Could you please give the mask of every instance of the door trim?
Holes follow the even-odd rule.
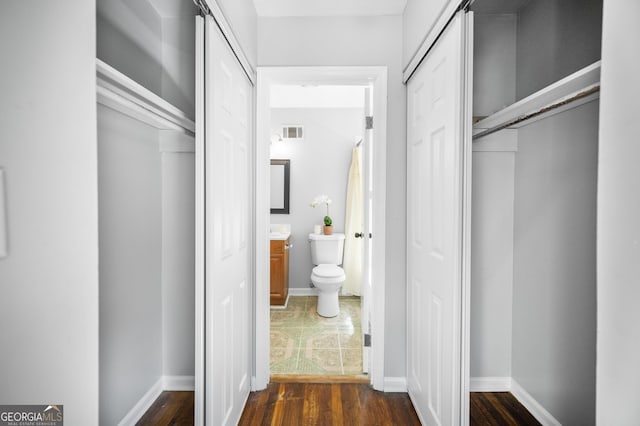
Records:
[[[374,88],[374,102],[376,137],[378,143],[374,144],[374,188],[378,188],[374,202],[374,207],[373,268],[371,305],[372,331],[371,363],[370,374],[372,386],[379,391],[384,389],[385,278],[386,214],[386,158],[387,136],[387,67],[352,66],[354,67],[258,67],[256,114],[257,124],[256,128],[255,175],[255,272],[254,375],[252,379],[252,391],[265,389],[269,381],[269,327],[270,323],[269,290],[269,226],[270,222],[269,207],[270,176],[269,172],[270,108],[270,86],[276,84],[372,84]]]
[[[199,426],[204,425],[205,413],[205,288],[205,203],[204,190],[205,180],[204,123],[205,111],[204,90],[196,90],[195,97],[195,230],[195,316],[194,320],[195,334],[195,353],[194,368],[195,372],[194,385],[194,425]],[[205,71],[204,67],[205,51],[205,25],[204,18],[200,16],[195,16],[196,26],[195,43],[196,47],[195,80],[195,87],[204,88],[205,81],[204,77]]]
[[[461,122],[463,126],[463,162],[462,191],[463,195],[462,208],[462,268],[461,275],[462,279],[461,300],[461,372],[460,376],[461,396],[461,426],[469,426],[470,418],[470,330],[471,252],[472,194],[472,140],[473,126],[468,118],[472,117],[473,101],[473,58],[474,12],[468,11],[463,16],[463,101],[463,109]]]

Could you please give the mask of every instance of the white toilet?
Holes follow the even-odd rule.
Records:
[[[318,290],[317,313],[324,317],[333,317],[339,314],[339,305],[338,294],[345,280],[344,270],[340,266],[343,260],[344,238],[344,234],[336,233],[331,235],[313,234],[309,235],[312,263],[317,266],[314,267],[311,274],[311,281]]]

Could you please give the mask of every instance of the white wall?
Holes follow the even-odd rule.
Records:
[[[488,116],[515,102],[516,98],[516,34],[517,14],[491,15],[475,14],[474,33],[473,110],[473,116]]]
[[[596,196],[598,141],[598,102],[592,102],[520,128],[516,161],[513,314],[513,345],[512,364],[513,378],[562,424],[593,424],[595,412],[596,280]]]
[[[271,214],[271,223],[287,223],[291,225],[293,247],[290,252],[289,268],[290,272],[289,288],[309,288],[312,265],[308,240],[308,234],[312,232],[315,224],[323,224],[323,218],[326,214],[326,209],[324,204],[312,209],[309,205],[316,195],[323,194],[329,195],[333,202],[330,206],[330,215],[333,219],[334,231],[344,233],[348,174],[354,144],[362,133],[364,108],[272,108],[271,113],[271,126],[275,133],[284,124],[304,125],[304,142],[276,142],[271,145],[271,159],[290,159],[290,215]]]
[[[386,345],[385,360],[385,375],[399,377],[406,376],[406,326],[405,322],[406,300],[405,276],[406,228],[406,185],[405,181],[406,159],[406,92],[402,82],[402,18],[398,16],[380,17],[280,18],[258,18],[258,66],[321,65],[371,65],[388,67],[387,159],[386,216],[386,296],[385,341]]]
[[[194,318],[195,312],[195,245],[194,241],[195,227],[195,163],[193,152],[163,152],[161,160],[162,164],[162,284],[163,374],[170,376],[194,376],[195,338]],[[168,132],[163,138],[185,138]]]
[[[403,67],[407,65],[420,46],[435,23],[449,3],[460,3],[456,0],[435,0],[431,1],[417,0],[408,0],[403,15],[403,23],[402,28],[403,34],[402,63]]]
[[[640,121],[636,118],[640,106],[640,84],[636,75],[640,65],[640,58],[620,47],[628,45],[628,40],[640,40],[640,27],[635,23],[640,13],[640,3],[634,0],[618,1],[606,0],[604,4],[603,42],[602,47],[603,62],[601,83],[599,169],[598,178],[598,307],[597,398],[596,411],[598,425],[632,426],[640,423],[640,407],[637,403],[640,378],[640,311],[637,306],[640,299],[640,194],[638,187],[640,172],[636,162],[640,156],[640,147],[637,136],[640,132]]]
[[[566,76],[600,59],[600,43],[602,23],[602,0],[537,0],[529,2],[519,13],[517,37],[517,99],[521,99]]]
[[[117,424],[162,375],[162,309],[161,250],[162,244],[161,169],[157,130],[103,106],[98,107],[98,134],[100,242],[100,424]]]
[[[0,6],[0,50],[3,56],[0,105],[0,166],[5,172],[9,256],[0,260],[0,338],[2,342],[0,400],[4,404],[46,404],[54,402],[64,405],[65,425],[93,425],[98,423],[98,212],[95,67],[95,2],[82,0],[62,0],[54,2],[2,2]]]
[[[517,140],[516,130],[506,130],[474,142],[473,163],[472,213],[471,282],[470,324],[471,324],[470,377],[511,377],[513,266],[514,218],[514,192],[515,152],[509,150],[490,149],[486,146],[498,140],[511,139]]]

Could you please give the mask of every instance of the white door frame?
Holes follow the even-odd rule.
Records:
[[[254,375],[252,382],[252,390],[260,390],[265,388],[269,382],[270,371],[269,367],[270,287],[269,241],[270,209],[270,183],[269,162],[270,158],[269,143],[271,134],[270,111],[270,87],[275,84],[371,84],[374,88],[374,101],[376,142],[373,147],[374,163],[374,188],[377,188],[374,204],[373,267],[371,307],[371,329],[372,337],[370,379],[374,389],[383,390],[384,386],[385,255],[386,237],[385,233],[386,191],[387,103],[387,67],[350,66],[348,67],[262,67],[258,69],[256,113],[257,123],[256,129],[255,218],[255,336],[255,354]]]

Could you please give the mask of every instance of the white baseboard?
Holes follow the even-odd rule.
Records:
[[[134,426],[138,421],[146,412],[153,403],[156,400],[163,390],[164,377],[160,377],[158,380],[142,397],[117,425],[120,426]]]
[[[157,399],[163,391],[193,391],[195,387],[195,381],[194,376],[161,376],[158,380],[143,396],[125,416],[118,424],[118,426],[134,426]]]
[[[384,392],[407,392],[407,381],[406,377],[384,377],[384,382],[383,384],[384,388]]]
[[[523,388],[513,379],[511,379],[511,392],[518,401],[544,426],[561,426],[561,424],[540,404]]]
[[[194,376],[163,376],[163,391],[194,391],[195,387],[195,380]]]
[[[317,289],[309,287],[307,288],[289,288],[288,292],[289,296],[317,296]]]
[[[469,383],[471,392],[506,392],[511,390],[511,385],[512,381],[511,377],[471,377]]]

